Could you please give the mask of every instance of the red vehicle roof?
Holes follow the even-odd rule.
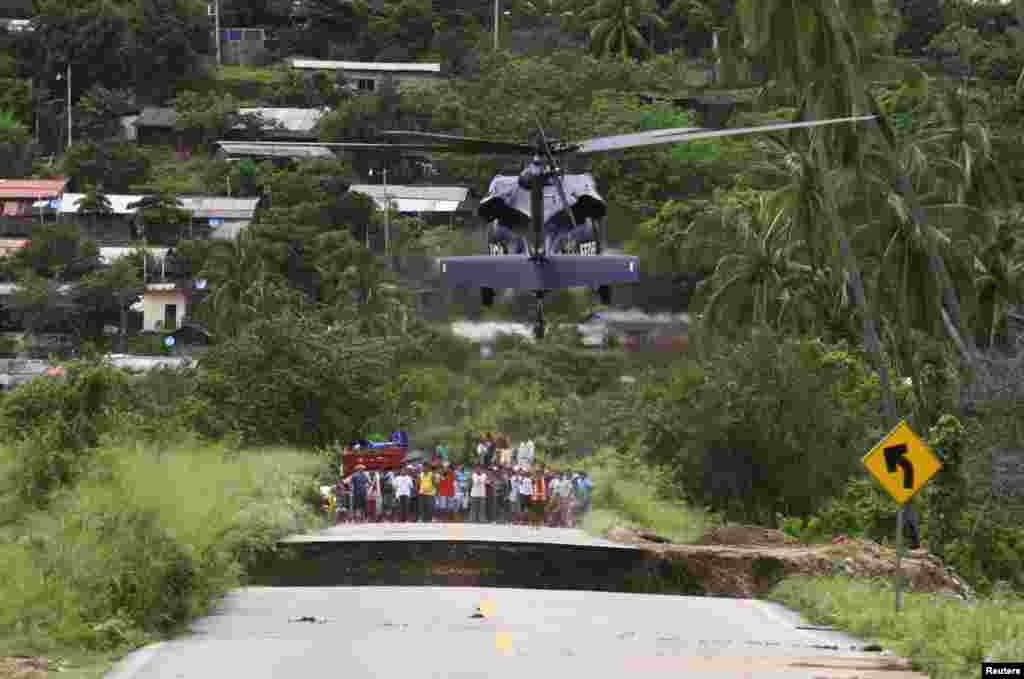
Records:
[[[63,193],[67,182],[65,177],[60,179],[37,180],[31,179],[0,179],[0,199],[30,198],[35,199],[55,198]]]
[[[367,471],[393,471],[401,469],[404,465],[409,448],[396,446],[387,448],[371,448],[356,450],[346,450],[343,455],[343,476],[346,477],[353,473],[357,465],[361,464],[365,466]]]

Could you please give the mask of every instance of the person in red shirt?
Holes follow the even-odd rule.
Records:
[[[439,484],[438,507],[441,517],[443,521],[451,521],[455,510],[455,473],[447,464],[444,474]]]

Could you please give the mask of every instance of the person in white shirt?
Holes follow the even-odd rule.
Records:
[[[486,461],[488,450],[487,441],[482,437],[477,447],[478,463],[480,465],[484,465]]]
[[[519,522],[524,525],[527,521],[530,501],[533,494],[533,481],[527,473],[522,473],[519,478],[519,498],[520,502],[519,511]]]
[[[486,499],[486,492],[487,476],[482,467],[478,465],[473,473],[470,497],[470,520],[477,523],[482,523],[484,518],[484,506]]]
[[[401,522],[407,522],[409,515],[410,503],[410,499],[413,487],[413,480],[409,473],[409,469],[404,469],[394,480],[395,493],[398,500],[400,518]]]
[[[574,486],[567,473],[563,473],[557,487],[556,493],[559,497],[559,507],[560,513],[559,522],[563,527],[570,528],[575,527],[575,522],[572,514],[574,499]]]

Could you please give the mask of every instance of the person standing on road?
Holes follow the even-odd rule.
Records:
[[[446,464],[443,472],[443,476],[439,484],[438,508],[440,512],[443,521],[451,521],[455,508],[455,492],[456,478],[453,470]]]
[[[534,473],[530,506],[530,523],[539,529],[544,523],[546,505],[548,498],[548,487],[543,475],[539,470],[535,470]]]
[[[565,528],[571,528],[575,527],[575,522],[573,517],[574,495],[574,486],[567,472],[563,472],[558,489],[560,514],[559,519],[560,525]]]
[[[511,484],[508,470],[504,468],[500,468],[498,474],[498,485],[496,489],[496,498],[497,520],[500,523],[509,523],[510,507]]]
[[[421,520],[425,523],[432,523],[436,492],[436,477],[432,468],[428,467],[421,474],[419,486],[419,497]]]
[[[497,511],[496,500],[498,481],[496,468],[492,467],[487,470],[486,501],[486,516],[485,521],[493,524],[496,520],[496,513]]]
[[[520,497],[519,493],[521,481],[518,468],[513,468],[509,476],[508,491],[508,516],[507,523],[514,525],[518,522],[519,513]]]
[[[549,498],[546,525],[553,527],[558,527],[560,523],[562,499],[562,495],[561,491],[562,485],[562,480],[560,475],[556,474],[551,477],[549,488]]]
[[[421,470],[418,464],[410,467],[410,476],[413,482],[410,497],[410,514],[412,518],[412,522],[417,522],[419,517],[419,482]]]
[[[578,486],[579,516],[581,518],[590,512],[593,494],[593,482],[588,472],[581,472]]]
[[[368,473],[368,500],[367,498],[368,510],[367,514],[369,522],[379,522],[383,507],[383,499],[381,486],[380,471],[373,470]]]
[[[469,508],[469,499],[472,482],[472,474],[467,465],[463,465],[458,471],[456,475],[456,479],[457,495],[456,499],[457,505],[456,510],[459,520],[464,522],[468,520]]]
[[[477,463],[482,466],[486,465],[487,447],[487,443],[486,434],[483,434],[480,439],[477,448]]]
[[[395,479],[395,493],[398,501],[400,521],[404,523],[409,520],[410,499],[413,487],[413,480],[409,473],[408,467],[400,471],[399,475]]]
[[[518,521],[520,525],[527,525],[531,508],[532,498],[534,491],[534,482],[525,470],[521,470],[519,481],[519,495],[520,503],[518,515]]]
[[[471,515],[470,520],[476,523],[482,523],[484,518],[484,506],[486,499],[486,493],[487,477],[482,466],[477,466],[476,470],[471,479]]]
[[[369,479],[365,472],[366,467],[361,464],[356,466],[355,471],[351,478],[353,497],[353,506],[354,520],[357,522],[363,522],[366,516],[368,496]]]

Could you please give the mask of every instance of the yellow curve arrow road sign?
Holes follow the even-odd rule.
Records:
[[[863,458],[862,462],[867,469],[880,483],[885,490],[901,505],[910,501],[942,467],[941,461],[922,439],[915,434],[904,420]]]

